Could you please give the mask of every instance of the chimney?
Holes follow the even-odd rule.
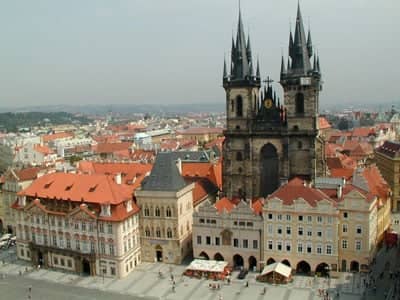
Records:
[[[342,186],[344,187],[346,184],[346,178],[344,177],[342,177]]]
[[[182,162],[180,158],[178,158],[176,162],[176,165],[178,169],[180,174],[182,175]]]
[[[341,199],[342,195],[342,185],[338,185],[337,188],[337,198],[340,199]]]
[[[122,182],[122,178],[121,173],[117,173],[114,178],[116,184],[120,185]]]

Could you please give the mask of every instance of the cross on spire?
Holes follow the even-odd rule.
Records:
[[[270,84],[274,82],[274,80],[272,80],[268,75],[266,80],[263,80],[264,83],[267,83],[268,88],[270,85]]]

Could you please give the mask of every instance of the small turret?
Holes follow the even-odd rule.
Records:
[[[307,44],[307,48],[309,57],[310,59],[313,54],[312,40],[311,37],[311,32],[309,29],[308,33]]]

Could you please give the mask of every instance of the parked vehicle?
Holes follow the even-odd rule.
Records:
[[[9,241],[0,241],[0,249],[4,249],[7,248],[8,242]]]
[[[1,243],[3,241],[8,241],[11,237],[12,235],[8,233],[6,234],[4,234],[0,239]]]

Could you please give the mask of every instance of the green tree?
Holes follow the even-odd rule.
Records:
[[[12,165],[13,160],[13,156],[12,149],[9,147],[5,145],[0,145],[0,173],[3,173],[8,167]]]

